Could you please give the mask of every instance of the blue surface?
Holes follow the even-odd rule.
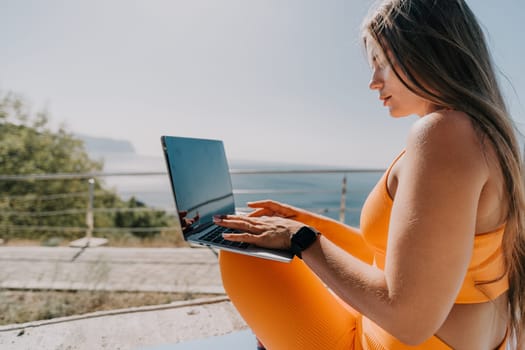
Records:
[[[153,347],[143,348],[140,350],[208,350],[212,349],[229,350],[256,350],[256,339],[254,334],[250,330],[246,330],[227,334],[228,335],[219,336],[196,340],[175,344],[170,344]]]

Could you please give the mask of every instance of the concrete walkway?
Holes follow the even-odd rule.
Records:
[[[220,278],[216,256],[211,250],[204,248],[110,248],[104,247],[83,249],[66,247],[0,247],[0,288],[9,289],[109,290],[114,291],[151,291],[217,294],[217,297],[170,304],[97,313],[29,323],[0,326],[0,349],[137,349],[157,346],[230,333],[247,327],[224,294]]]
[[[86,249],[63,247],[0,247],[0,288],[49,289],[71,290],[69,289],[124,291],[150,291],[224,294],[215,254],[207,248],[111,248],[103,247]]]

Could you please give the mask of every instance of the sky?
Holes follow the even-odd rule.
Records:
[[[46,109],[50,113],[52,126],[64,125],[70,132],[130,141],[138,154],[161,156],[160,135],[169,135],[223,139],[229,159],[268,161],[350,167],[385,167],[404,146],[408,130],[416,118],[392,119],[379,100],[377,92],[368,89],[370,71],[360,42],[359,25],[373,2],[369,0],[0,0],[0,91],[20,93],[34,110]],[[520,33],[525,4],[523,0],[498,0],[497,7],[493,1],[469,0],[469,4],[485,28],[496,65],[502,71],[501,82],[516,123],[525,125],[525,73],[522,62],[525,55],[525,41]]]

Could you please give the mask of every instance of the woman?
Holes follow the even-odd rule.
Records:
[[[510,339],[521,342],[524,314],[525,273],[524,200],[520,154],[513,127],[500,92],[483,34],[474,15],[463,0],[386,0],[364,23],[363,38],[373,72],[370,85],[393,117],[420,116],[409,132],[406,146],[370,194],[362,210],[360,231],[301,209],[270,201],[250,203],[255,210],[251,215],[216,217],[217,224],[242,230],[247,233],[224,235],[228,240],[249,242],[264,247],[292,249],[301,257],[288,265],[222,251],[220,261],[224,286],[234,305],[268,349],[503,349]]]

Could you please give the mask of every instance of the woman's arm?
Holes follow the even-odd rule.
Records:
[[[304,260],[323,281],[347,302],[399,339],[409,344],[418,344],[437,332],[451,310],[467,269],[472,253],[478,203],[482,189],[487,180],[488,172],[481,145],[467,116],[457,112],[450,112],[446,115],[438,114],[426,116],[417,122],[411,131],[399,176],[391,218],[384,271],[366,265],[342,251],[328,240],[322,238],[302,255]]]

